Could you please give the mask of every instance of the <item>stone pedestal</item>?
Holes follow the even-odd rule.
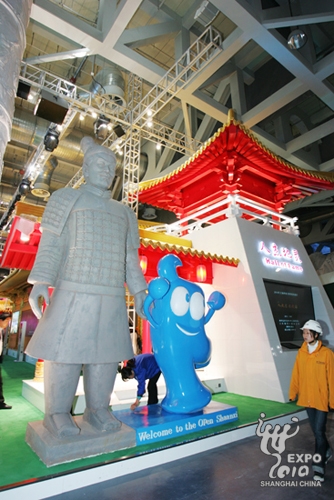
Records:
[[[27,427],[26,440],[28,444],[48,467],[62,463],[69,462],[90,456],[94,456],[115,451],[169,439],[179,436],[184,436],[199,431],[227,424],[238,420],[238,407],[212,401],[201,411],[191,414],[174,414],[164,411],[159,404],[148,406],[138,407],[135,411],[127,410],[113,411],[113,415],[123,423],[119,431],[113,432],[99,432],[83,420],[82,416],[73,417],[81,431],[80,435],[60,440],[55,438],[44,426],[42,421],[30,422]]]
[[[55,438],[44,426],[42,421],[37,421],[28,423],[26,434],[26,442],[40,458],[44,462],[47,467],[66,462],[70,462],[79,459],[111,452],[136,446],[136,432],[124,423],[120,429],[114,432],[99,432],[87,423],[80,416],[74,418],[81,431],[80,435],[60,440]]]

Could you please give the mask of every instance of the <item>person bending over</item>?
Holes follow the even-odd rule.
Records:
[[[135,357],[127,361],[127,364],[121,370],[122,381],[135,378],[138,383],[138,387],[136,400],[130,407],[132,411],[140,404],[140,400],[145,392],[145,383],[147,379],[149,380],[147,388],[148,392],[148,405],[158,404],[158,397],[157,382],[161,374],[161,372],[153,354],[148,353],[135,356]]]

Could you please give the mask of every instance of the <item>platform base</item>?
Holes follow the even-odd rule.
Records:
[[[219,426],[238,420],[238,412],[237,407],[212,401],[204,409],[198,412],[189,414],[174,414],[163,410],[159,404],[142,407],[138,407],[135,411],[121,410],[112,413],[120,420],[136,431],[137,446],[148,443],[170,439],[175,437],[192,433],[202,430]]]
[[[29,422],[27,427],[26,436],[26,441],[47,467],[79,459],[111,452],[136,446],[136,432],[125,424],[118,430],[113,432],[101,432],[95,431],[93,427],[86,423],[81,416],[73,418],[81,430],[80,435],[60,440],[54,437],[44,426],[42,421]]]

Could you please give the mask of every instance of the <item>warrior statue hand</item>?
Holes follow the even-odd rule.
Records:
[[[147,296],[147,292],[146,290],[142,290],[134,295],[135,304],[135,308],[138,315],[143,319],[147,319],[143,308],[144,302]]]
[[[41,319],[42,315],[42,311],[39,305],[39,297],[41,296],[43,297],[46,304],[47,305],[49,305],[49,301],[48,285],[44,284],[35,284],[32,289],[29,298],[29,302],[32,310],[35,315],[38,319]]]

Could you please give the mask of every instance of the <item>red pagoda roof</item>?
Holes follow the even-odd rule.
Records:
[[[139,201],[145,203],[174,212],[179,218],[189,216],[201,208],[208,206],[223,200],[230,194],[238,194],[243,197],[260,204],[269,209],[278,212],[282,211],[286,203],[320,191],[334,189],[334,177],[332,173],[323,173],[301,169],[287,162],[273,153],[260,143],[248,129],[233,119],[231,115],[230,122],[223,127],[208,141],[185,163],[173,172],[161,178],[141,183],[139,189]]]

